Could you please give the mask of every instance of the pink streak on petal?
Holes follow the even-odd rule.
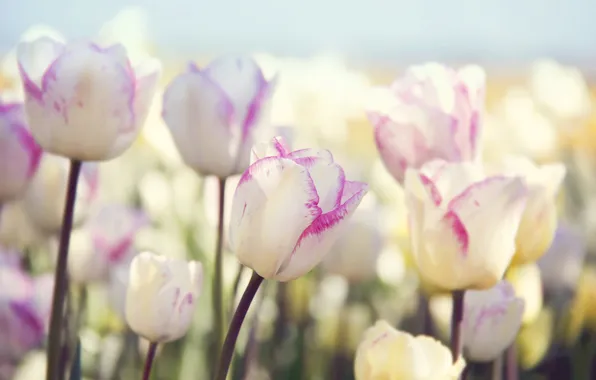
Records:
[[[37,143],[27,129],[22,126],[18,125],[13,125],[12,128],[19,141],[24,148],[29,154],[30,158],[28,171],[27,174],[30,179],[36,171],[39,165],[42,154],[42,149]]]
[[[459,217],[455,212],[450,210],[444,215],[443,219],[450,227],[452,232],[458,241],[460,246],[462,255],[466,258],[468,254],[469,242],[469,236],[467,231],[463,223]]]
[[[420,179],[425,188],[428,192],[431,198],[435,205],[440,205],[442,201],[442,197],[438,189],[433,181],[427,176],[423,174],[420,174]]]
[[[473,328],[474,333],[477,333],[482,324],[486,322],[486,320],[494,319],[497,317],[505,316],[507,313],[507,306],[502,303],[497,303],[495,304],[487,305],[483,306],[479,312],[475,322]]]

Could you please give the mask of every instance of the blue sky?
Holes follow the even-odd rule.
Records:
[[[281,54],[306,55],[329,50],[341,52],[353,58],[380,61],[440,59],[517,62],[547,56],[570,62],[586,62],[596,58],[596,0],[410,0],[186,0],[0,0],[0,51],[8,49],[28,26],[42,22],[56,27],[70,37],[82,37],[91,35],[120,9],[127,5],[141,5],[147,8],[150,19],[152,37],[164,51],[182,53],[210,53],[264,51]]]

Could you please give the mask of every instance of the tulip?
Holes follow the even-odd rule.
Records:
[[[65,203],[64,193],[66,193],[69,168],[69,161],[59,156],[44,154],[39,169],[30,184],[23,198],[24,209],[30,220],[42,231],[52,233],[59,231],[62,225],[62,220]],[[96,199],[98,185],[98,174],[97,165],[90,163],[84,163],[81,170],[81,179],[78,183],[76,203],[74,214],[74,224],[80,224],[87,215],[90,204]]]
[[[38,311],[34,302],[34,287],[30,278],[18,268],[0,267],[0,342],[0,358],[11,360],[20,360],[27,352],[40,345],[44,337],[44,322]]]
[[[351,282],[357,283],[374,278],[377,272],[377,260],[383,247],[383,236],[378,204],[374,203],[374,198],[369,197],[366,199],[372,202],[363,202],[354,213],[336,242],[332,247],[329,253],[324,259],[322,265],[327,272],[340,275],[344,277]]]
[[[476,66],[468,66],[457,71],[436,63],[429,63],[424,65],[411,67],[402,78],[398,79],[391,87],[391,92],[394,98],[387,111],[373,112],[368,113],[369,121],[373,124],[376,144],[387,170],[393,175],[398,182],[403,183],[407,167],[418,168],[428,161],[439,159],[451,162],[475,160],[479,153],[479,148],[481,121],[484,105],[485,74],[481,68]]]
[[[528,200],[522,218],[516,238],[516,252],[511,265],[521,265],[535,261],[541,257],[551,245],[557,225],[557,214],[555,198],[565,176],[566,170],[564,165],[559,163],[537,166],[529,160],[523,157],[515,157],[511,156],[504,159],[501,165],[500,172],[506,175],[523,176],[528,186]]]
[[[274,81],[267,82],[256,62],[249,58],[226,57],[215,60],[203,70],[191,64],[188,71],[175,78],[166,89],[163,101],[163,118],[185,163],[201,174],[212,175],[222,178],[241,173],[248,167],[250,150],[257,135],[259,126],[266,125],[267,105],[274,86]]]
[[[405,186],[407,207],[409,215],[412,255],[422,280],[449,291],[472,289],[480,290],[491,288],[502,278],[515,251],[515,238],[527,197],[527,190],[521,178],[499,176],[485,177],[481,165],[472,163],[449,163],[442,161],[433,161],[423,166],[420,170],[409,169],[406,174]]]
[[[428,336],[413,336],[407,333],[396,330],[385,321],[379,321],[365,332],[364,337],[357,350],[355,361],[355,380],[383,380],[388,379],[411,380],[453,380],[458,379],[465,365],[465,361],[461,358],[453,365],[450,350],[438,341]]]
[[[72,237],[71,252],[69,256],[68,267],[71,278],[76,282],[84,283],[107,280],[111,268],[116,265],[130,263],[135,253],[133,246],[136,233],[147,224],[148,220],[141,211],[118,205],[113,204],[102,207],[96,214],[91,216],[84,230],[75,231]]]
[[[159,61],[150,61],[133,69],[127,57],[126,49],[120,45],[103,48],[91,43],[64,44],[46,36],[30,42],[22,42],[17,49],[18,64],[25,93],[25,106],[32,134],[45,151],[80,161],[105,161],[119,156],[132,144],[145,120],[160,73]],[[35,61],[44,58],[45,62]],[[40,55],[41,50],[47,54]]]
[[[0,206],[0,245],[11,248],[23,250],[42,241],[47,236],[33,222],[25,210],[25,204],[21,201],[16,201]]]
[[[37,169],[42,152],[40,147],[34,140],[26,126],[25,117],[22,105],[17,103],[9,104],[5,104],[0,101],[0,204],[18,197],[22,195]]]
[[[463,349],[465,357],[471,361],[486,362],[494,360],[513,343],[522,323],[522,317],[524,310],[524,300],[516,296],[513,286],[506,281],[502,280],[494,287],[487,290],[475,291],[467,291],[464,298],[463,339]],[[449,296],[436,295],[432,297],[429,303],[429,308],[435,324],[444,335],[448,331],[450,318],[452,311],[452,302]]]
[[[288,281],[306,274],[323,259],[333,245],[367,191],[367,185],[360,182],[347,181],[342,168],[334,162],[331,153],[326,150],[303,149],[291,152],[282,139],[274,138],[268,146],[259,146],[252,152],[255,160],[243,174],[234,195],[230,228],[230,243],[240,262],[254,270],[260,277],[282,281]]]
[[[194,261],[188,262],[181,260],[170,259],[148,252],[143,252],[136,256],[131,263],[128,285],[126,295],[126,308],[125,312],[127,322],[134,332],[154,343],[162,343],[172,341],[180,338],[186,333],[190,326],[196,304],[202,288],[202,267],[200,263]]]

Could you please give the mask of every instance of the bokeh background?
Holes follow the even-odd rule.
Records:
[[[373,192],[363,207],[374,216],[364,216],[376,234],[362,234],[362,246],[343,240],[336,250],[342,259],[320,267],[308,276],[283,286],[268,285],[257,302],[258,318],[247,323],[240,339],[234,379],[353,379],[353,354],[364,329],[380,317],[415,333],[425,332],[433,321],[409,260],[402,190],[383,168],[374,145],[372,129],[365,116],[366,109],[383,102],[375,87],[388,84],[409,65],[433,60],[455,66],[471,63],[481,64],[488,74],[484,156],[490,162],[510,153],[522,154],[540,162],[563,161],[569,169],[561,200],[561,221],[577,232],[571,243],[551,248],[563,267],[577,268],[561,292],[528,295],[541,300],[535,316],[525,324],[518,341],[523,378],[578,379],[588,379],[596,349],[596,255],[593,236],[596,229],[595,177],[596,129],[593,86],[596,72],[596,2],[581,0],[404,1],[400,0],[270,0],[166,1],[0,0],[0,90],[5,97],[19,96],[13,49],[22,36],[44,34],[52,28],[69,39],[93,39],[106,43],[124,42],[134,60],[153,54],[164,62],[163,86],[183,70],[190,59],[202,65],[217,55],[233,53],[252,54],[269,77],[278,74],[280,81],[273,103],[272,122],[289,130],[296,147],[319,146],[331,149],[351,177],[368,181]],[[138,143],[123,156],[100,167],[100,191],[92,210],[114,202],[144,210],[151,222],[135,236],[135,250],[153,250],[169,256],[199,259],[208,268],[212,268],[217,207],[216,180],[200,178],[182,164],[160,116],[160,93]],[[85,314],[80,335],[84,376],[90,379],[136,379],[146,345],[127,330],[111,296],[112,283],[86,284]],[[186,338],[162,348],[156,367],[155,379],[208,379],[211,318],[209,280],[205,288],[193,327]],[[44,236],[32,245],[29,235],[21,241],[33,276],[51,273],[55,236]],[[5,372],[19,379],[38,379],[43,353],[35,350]],[[225,279],[228,292],[235,282],[238,265],[231,252],[226,253]],[[543,276],[539,288],[549,289],[548,276]],[[228,186],[228,206],[234,186]]]

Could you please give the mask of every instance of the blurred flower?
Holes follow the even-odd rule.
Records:
[[[43,351],[34,351],[36,352],[29,353],[21,362],[12,380],[21,380],[42,379],[46,376],[47,358],[47,354]]]
[[[135,236],[138,230],[148,224],[148,219],[143,212],[123,205],[112,204],[103,206],[96,214],[90,217],[85,229],[73,232],[71,247],[71,255],[69,255],[68,270],[73,281],[83,283],[107,280],[109,270],[115,265],[130,262],[135,254],[133,245]]]
[[[241,173],[247,168],[253,140],[257,135],[259,127],[268,123],[268,104],[274,85],[274,81],[267,82],[257,64],[250,58],[225,57],[214,61],[202,70],[192,63],[188,71],[175,78],[166,89],[163,100],[163,117],[172,134],[175,143],[185,163],[201,174],[207,175],[212,174],[222,178]]]
[[[382,380],[389,379],[412,380],[451,380],[458,379],[465,366],[463,358],[458,359],[457,363],[453,364],[450,350],[438,341],[428,336],[413,336],[395,329],[385,321],[379,321],[365,332],[364,337],[357,350],[355,361],[355,380]]]
[[[565,327],[565,339],[568,344],[574,344],[585,327],[589,327],[596,332],[596,267],[593,265],[587,265],[583,270],[578,282],[575,296],[569,308],[567,323]]]
[[[131,263],[126,299],[126,320],[133,331],[152,342],[164,343],[178,339],[185,335],[191,324],[195,307],[202,288],[203,269],[200,262],[169,259],[149,252],[143,252],[136,256]]]
[[[13,361],[20,360],[27,352],[40,345],[44,337],[45,326],[34,301],[34,288],[30,278],[18,268],[0,267],[0,342],[0,361],[6,360]]]
[[[94,44],[64,44],[47,37],[43,37],[32,42],[22,42],[17,49],[19,66],[25,92],[25,106],[32,133],[43,148],[49,152],[70,158],[86,161],[103,161],[119,156],[131,145],[144,123],[160,72],[159,61],[153,60],[133,69],[127,57],[126,49],[120,44],[103,49]],[[38,51],[52,52],[40,58]],[[37,59],[46,59],[43,63]]]
[[[23,200],[24,209],[31,221],[43,231],[52,233],[59,231],[62,224],[62,220],[69,169],[69,161],[62,157],[49,154],[44,154],[39,168],[25,193]],[[85,163],[82,167],[77,189],[77,195],[74,219],[75,224],[81,223],[86,216],[91,202],[95,199],[98,186],[98,174],[97,165],[93,163]]]
[[[0,244],[6,247],[22,250],[42,241],[45,235],[33,222],[25,210],[25,204],[21,201],[18,201],[0,205]]]
[[[552,310],[548,308],[544,308],[532,323],[526,326],[522,327],[517,339],[519,363],[522,369],[527,370],[535,367],[542,361],[548,352],[553,342],[555,327],[555,316]]]
[[[27,129],[23,106],[18,103],[5,104],[0,101],[0,204],[16,198],[22,195],[31,178],[37,169],[42,152],[40,147],[35,141]]]
[[[547,59],[543,59],[534,63],[530,77],[530,89],[534,98],[549,111],[558,118],[566,120],[580,120],[588,117],[592,109],[592,104],[590,90],[587,82],[578,68],[563,65],[553,60]]]
[[[512,260],[512,265],[520,265],[535,261],[543,255],[550,246],[555,232],[557,221],[557,214],[555,198],[564,178],[566,171],[564,164],[557,163],[538,166],[525,157],[508,156],[502,161],[499,172],[504,175],[519,176],[524,177],[528,190],[528,198],[516,237],[516,252]]]
[[[0,244],[0,267],[9,267],[16,268],[20,267],[20,256],[17,251],[13,249],[5,248]]]
[[[521,266],[516,266],[508,269],[506,278],[513,286],[516,295],[524,300],[525,307],[522,321],[525,324],[530,324],[538,317],[543,305],[543,296],[542,285],[539,268],[535,263],[531,263]]]
[[[380,208],[372,194],[363,200],[347,223],[342,233],[322,262],[323,268],[330,273],[341,275],[352,282],[358,282],[368,280],[376,276],[377,268],[377,260],[383,247],[383,235],[380,214]]]
[[[130,264],[123,264],[115,266],[109,273],[108,290],[108,298],[111,306],[121,319],[125,320],[126,306],[126,294],[129,281],[130,271]]]
[[[479,362],[488,362],[494,360],[513,343],[521,326],[524,307],[523,299],[516,297],[512,285],[503,280],[492,288],[486,290],[476,291],[472,290],[466,291],[464,301],[463,342],[464,355],[469,360]],[[436,324],[447,338],[449,335],[449,328],[452,309],[452,301],[450,296],[442,295],[431,298],[429,305],[431,313]]]
[[[47,273],[33,278],[34,294],[34,303],[39,315],[47,330],[49,327],[49,323],[52,304],[54,284],[54,273]]]
[[[391,90],[396,102],[387,111],[369,112],[369,120],[374,125],[376,143],[387,169],[402,184],[407,167],[417,168],[434,159],[441,159],[454,162],[474,160],[478,154],[482,113],[484,108],[484,89],[485,75],[483,70],[476,66],[469,66],[457,71],[436,63],[429,63],[424,65],[410,67],[404,76],[392,84]]]
[[[263,277],[280,281],[288,281],[304,275],[320,262],[328,252],[367,191],[366,183],[345,180],[344,170],[334,161],[330,152],[325,150],[304,149],[291,152],[281,139],[275,137],[269,145],[256,145],[252,154],[256,159],[242,175],[234,197],[230,227],[230,239],[231,245],[240,262],[254,270]]]
[[[419,272],[423,280],[447,290],[468,289],[482,290],[494,286],[503,276],[515,251],[514,237],[517,231],[527,196],[527,190],[521,178],[510,178],[499,176],[485,177],[481,165],[471,163],[449,163],[442,161],[434,161],[425,165],[419,170],[411,169],[407,170],[405,185],[406,199],[410,220],[410,231],[413,257]]]
[[[545,290],[553,292],[574,292],[582,272],[582,269],[587,250],[586,240],[583,234],[578,229],[571,225],[559,222],[552,244],[545,254],[537,261],[541,274],[542,282],[544,286]]]

